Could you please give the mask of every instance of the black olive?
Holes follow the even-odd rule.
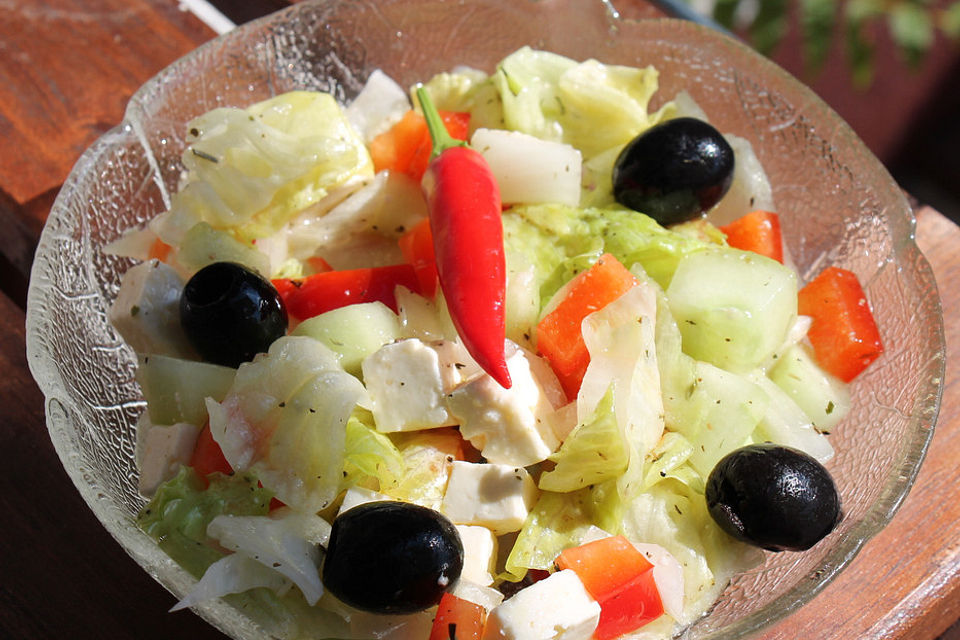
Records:
[[[463,547],[458,532],[452,523],[437,511],[409,503],[387,501],[362,504],[345,511],[334,520],[322,568],[323,583],[332,594],[347,604],[363,611],[384,614],[401,614],[417,612],[438,604],[445,590],[459,578],[463,565]]]
[[[620,153],[614,165],[612,177],[615,200],[625,206],[648,215],[664,226],[692,219],[716,204],[729,188],[732,181],[735,160],[733,150],[721,134],[709,124],[696,118],[683,117],[665,121],[648,129],[629,142]]]
[[[239,264],[228,262],[216,262],[199,269],[186,284],[180,298],[180,322],[188,339],[203,359],[209,362],[234,367],[251,360],[258,353],[267,351],[272,342],[286,333],[288,319],[285,307],[277,291],[270,282],[255,272]]]
[[[842,514],[839,494],[829,473],[817,460],[801,451],[787,447],[767,443],[746,446],[732,452],[719,461],[708,477],[706,489],[706,499],[710,514],[722,529],[739,540],[773,551],[798,551],[808,549],[829,534],[840,520]]]

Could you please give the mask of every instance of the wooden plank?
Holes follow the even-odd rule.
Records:
[[[956,248],[960,242],[960,228],[928,207],[918,213],[917,243],[930,261],[941,293],[948,354],[943,399],[934,437],[915,485],[891,524],[865,546],[851,564],[810,604],[759,636],[757,640],[790,640],[829,637],[833,639],[928,640],[938,636],[960,617],[960,498],[960,469],[955,456],[960,447],[960,372],[957,361],[960,352],[960,261]]]
[[[43,398],[31,377],[26,364],[24,313],[5,297],[0,295],[0,396],[0,513],[4,513],[0,550],[0,637],[25,639],[66,638],[73,640],[127,639],[164,640],[193,637],[214,640],[225,638],[194,614],[167,614],[175,599],[127,556],[94,516],[66,475],[46,433]]]
[[[171,0],[0,0],[0,86],[16,89],[0,91],[0,137],[4,142],[4,153],[0,154],[0,189],[29,216],[36,216],[42,224],[47,209],[30,210],[29,203],[54,191],[60,186],[77,158],[98,136],[121,121],[127,101],[136,89],[162,68],[214,36],[213,32]]]

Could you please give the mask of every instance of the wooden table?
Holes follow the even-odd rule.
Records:
[[[192,613],[166,614],[175,599],[145,574],[100,526],[61,468],[45,429],[43,400],[27,369],[25,357],[23,300],[33,250],[53,198],[76,158],[99,134],[120,120],[127,97],[152,74],[215,34],[191,15],[178,9],[176,0],[41,0],[24,3],[0,0],[0,183],[0,284],[0,441],[0,637],[30,640],[50,638],[93,639],[223,638]],[[960,616],[960,467],[953,452],[960,449],[960,387],[952,356],[959,349],[957,332],[960,325],[960,273],[960,229],[934,210],[920,208],[917,237],[941,284],[948,349],[946,384],[938,428],[918,482],[891,525],[870,542],[842,575],[808,606],[757,637],[771,640],[891,638],[935,639]]]

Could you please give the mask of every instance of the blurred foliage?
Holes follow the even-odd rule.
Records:
[[[907,64],[913,67],[918,66],[935,41],[938,31],[955,43],[960,40],[960,0],[800,0],[796,2],[785,0],[683,0],[695,10],[708,15],[724,27],[744,35],[758,51],[769,55],[787,34],[793,19],[798,21],[803,47],[804,61],[808,72],[815,73],[826,63],[836,32],[841,32],[855,85],[865,87],[871,83],[874,75],[875,25],[885,26]]]

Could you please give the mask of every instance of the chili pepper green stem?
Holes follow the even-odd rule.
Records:
[[[420,85],[416,93],[424,114],[433,145],[431,159],[435,158],[449,148],[467,146],[466,142],[453,138],[447,130],[440,115],[425,88]]]

